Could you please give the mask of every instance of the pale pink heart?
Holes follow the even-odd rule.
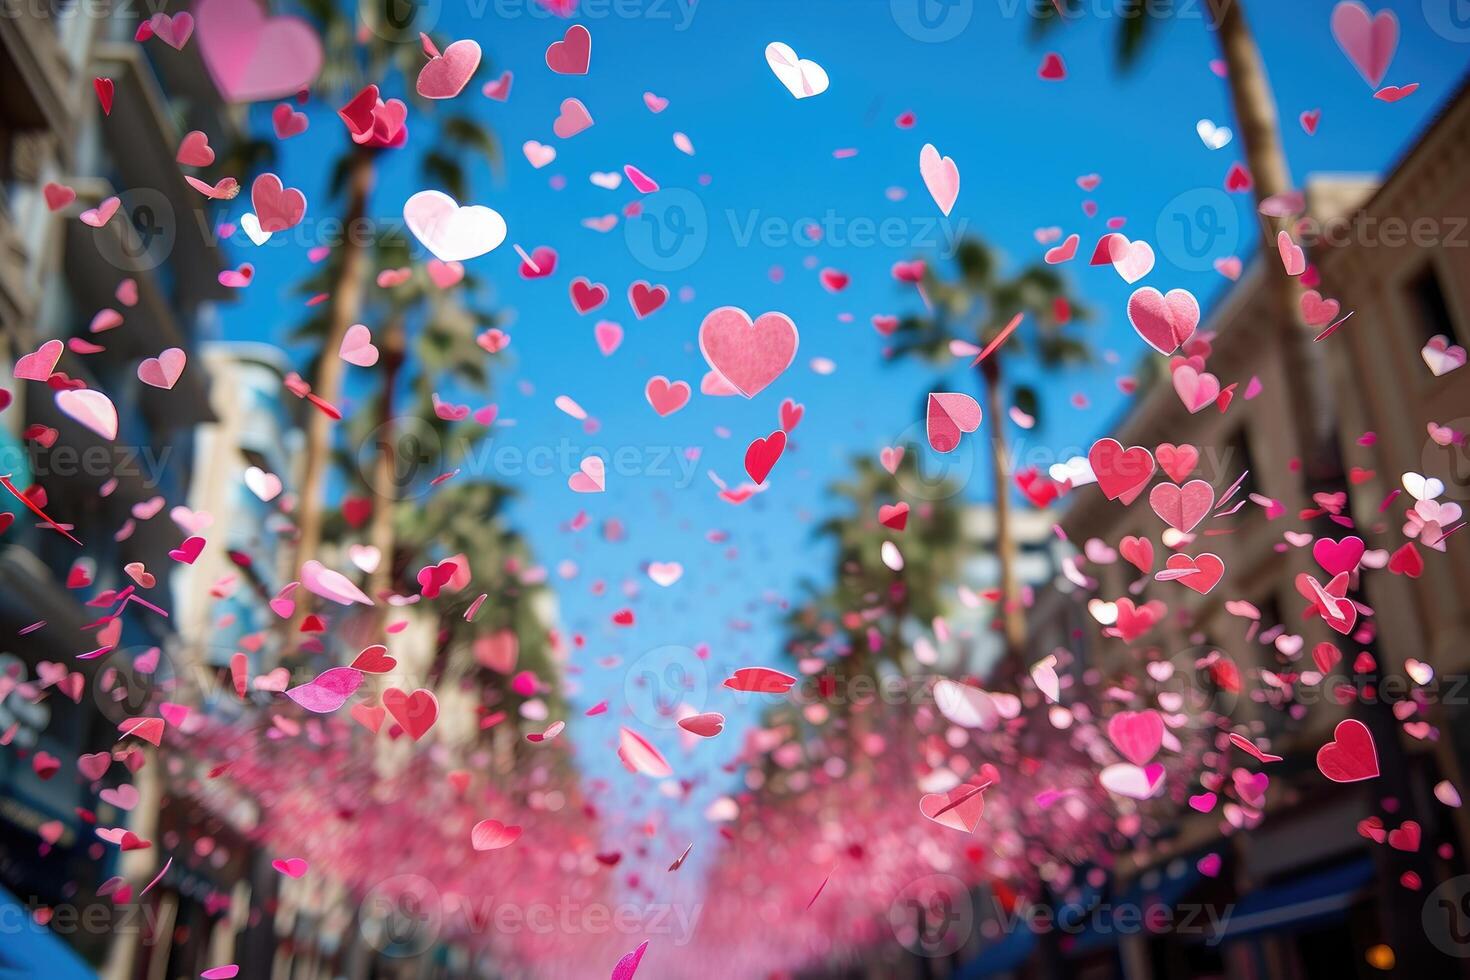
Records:
[[[555,147],[541,143],[535,140],[527,140],[522,145],[523,154],[533,168],[540,169],[555,161],[557,151]]]
[[[1130,241],[1120,233],[1109,236],[1109,257],[1114,268],[1127,284],[1131,285],[1144,277],[1155,267],[1155,254],[1150,245],[1143,241]]]
[[[433,58],[421,69],[416,82],[416,91],[422,97],[435,100],[451,99],[457,97],[468,83],[480,64],[482,56],[481,48],[477,42],[467,39],[453,42],[438,56]]]
[[[328,568],[315,560],[308,560],[301,566],[301,582],[313,594],[345,606],[349,606],[355,603],[371,606],[375,603],[354,584],[340,573]]]
[[[139,791],[131,784],[124,783],[114,788],[103,789],[98,795],[100,800],[125,811],[131,811],[140,801]]]
[[[185,368],[187,357],[184,351],[178,348],[167,348],[155,358],[148,358],[141,362],[136,373],[140,381],[151,386],[167,390],[173,388]]]
[[[495,249],[504,241],[507,231],[505,222],[499,213],[487,207],[476,205],[461,207],[454,199],[439,191],[425,190],[414,194],[405,204],[403,212],[409,228],[422,244],[442,262],[464,261],[478,257]]]
[[[826,91],[829,85],[829,78],[826,71],[814,61],[800,58],[790,46],[782,42],[772,42],[765,48],[765,57],[772,72],[794,97],[802,99],[818,95]]]
[[[513,78],[513,72],[505,71],[498,79],[487,82],[482,88],[482,93],[485,97],[502,102],[508,99]]]
[[[339,348],[339,354],[343,360],[353,365],[365,368],[375,365],[379,358],[379,349],[373,344],[369,329],[364,324],[352,324],[346,332]]]
[[[1110,792],[1136,800],[1146,800],[1155,795],[1163,784],[1165,771],[1161,764],[1153,763],[1145,767],[1140,767],[1127,762],[1105,767],[1099,774],[1099,783]]]
[[[621,185],[623,178],[622,174],[616,171],[610,172],[595,171],[589,176],[589,180],[593,185],[606,190],[614,190]]]
[[[211,513],[203,509],[195,511],[180,505],[172,508],[169,513],[170,518],[187,534],[198,534],[209,528],[213,523],[214,519]]]
[[[213,163],[215,159],[215,151],[209,146],[207,134],[201,131],[196,130],[188,132],[181,143],[176,155],[176,162],[187,166],[206,167]]]
[[[1340,303],[1334,299],[1325,299],[1315,290],[1307,290],[1300,296],[1300,309],[1305,322],[1309,326],[1319,327],[1332,323],[1337,317],[1340,312]]]
[[[599,493],[605,491],[605,462],[598,456],[588,456],[581,461],[578,472],[573,474],[568,480],[568,487],[575,492],[582,493]]]
[[[1125,711],[1117,713],[1108,720],[1107,733],[1110,740],[1124,758],[1141,767],[1147,765],[1158,752],[1162,744],[1165,729],[1162,716],[1156,710],[1149,709],[1140,711]]]
[[[121,325],[124,321],[122,314],[113,308],[104,308],[97,313],[89,324],[88,331],[94,334],[108,331]]]
[[[920,174],[933,199],[945,216],[950,214],[959,193],[960,177],[956,164],[951,157],[942,157],[934,146],[926,143],[921,150],[919,161]]]
[[[700,350],[711,367],[727,383],[746,398],[752,398],[782,374],[794,362],[799,342],[797,329],[790,317],[778,312],[768,312],[753,320],[743,309],[727,306],[715,309],[704,318],[699,331]]]
[[[1284,268],[1288,275],[1294,277],[1302,276],[1306,269],[1306,261],[1303,249],[1293,241],[1289,233],[1283,230],[1279,232],[1277,240],[1278,252]]]
[[[464,278],[464,266],[459,262],[445,262],[438,259],[432,259],[427,263],[426,268],[430,279],[436,287],[442,290],[451,288],[459,283]]]
[[[1375,88],[1381,83],[1393,59],[1399,40],[1399,25],[1397,16],[1390,10],[1383,10],[1372,16],[1363,4],[1354,0],[1345,0],[1335,6],[1331,20],[1331,31],[1340,47],[1363,78]]]
[[[355,567],[368,574],[372,574],[379,566],[381,559],[381,552],[379,548],[370,545],[352,544],[347,549],[349,559]]]
[[[521,826],[507,825],[498,820],[486,819],[475,824],[471,832],[472,847],[478,851],[498,850],[512,845],[522,836]]]
[[[96,208],[83,211],[78,217],[83,223],[95,228],[102,228],[118,210],[121,204],[120,198],[115,196],[105,199]]]
[[[604,356],[610,356],[621,344],[624,334],[623,328],[617,323],[610,321],[599,321],[594,328],[594,339],[599,349]]]
[[[247,468],[244,474],[244,481],[248,489],[264,502],[268,502],[276,498],[282,492],[283,486],[279,477],[254,466]]]
[[[710,370],[702,376],[700,386],[700,393],[712,397],[730,397],[740,393],[716,371]]]
[[[1237,257],[1231,256],[1214,260],[1213,266],[1218,273],[1231,281],[1239,280],[1243,270],[1243,262]]]
[[[118,418],[116,407],[106,395],[92,389],[71,389],[56,392],[55,401],[59,409],[69,417],[110,441],[117,436]]]
[[[53,372],[66,345],[60,340],[54,339],[46,342],[35,351],[24,355],[17,359],[13,369],[13,376],[18,380],[46,381]]]
[[[1159,483],[1151,490],[1149,498],[1150,506],[1158,517],[1176,530],[1188,534],[1208,515],[1216,497],[1210,484],[1202,480],[1193,480],[1181,486],[1170,483]]]
[[[1467,361],[1467,352],[1463,346],[1449,344],[1448,338],[1442,335],[1436,335],[1429,340],[1421,351],[1421,356],[1433,375],[1439,377],[1463,367]]]
[[[309,117],[304,113],[298,112],[288,103],[279,103],[272,112],[272,122],[274,131],[278,139],[285,140],[305,132],[309,126]]]
[[[894,474],[901,463],[905,453],[905,447],[884,447],[879,453],[880,464],[890,475]]]
[[[147,572],[143,562],[131,562],[124,566],[124,572],[141,587],[146,589],[154,587],[156,580],[152,574]]]
[[[1197,413],[1215,402],[1221,393],[1218,379],[1210,373],[1200,372],[1188,365],[1181,365],[1173,370],[1172,380],[1174,388],[1187,410],[1192,414]]]
[[[327,714],[339,710],[361,686],[365,678],[361,671],[350,667],[335,667],[327,670],[310,681],[285,691],[286,696],[308,711],[320,714]]]
[[[593,125],[593,119],[584,104],[579,99],[569,98],[562,101],[559,114],[553,124],[553,131],[557,137],[566,139],[585,131]],[[541,166],[532,161],[534,166]]]
[[[1163,354],[1172,354],[1196,332],[1200,318],[1200,308],[1193,294],[1184,289],[1173,289],[1166,295],[1151,287],[1143,287],[1133,293],[1128,302],[1128,316],[1136,332],[1153,348]]]
[[[1080,235],[1075,233],[1068,236],[1062,243],[1047,250],[1044,254],[1044,261],[1048,264],[1061,264],[1070,261],[1075,257],[1080,241]]]
[[[940,453],[949,453],[959,446],[962,434],[973,432],[977,429],[982,419],[982,411],[977,401],[966,393],[930,393],[927,401],[926,420],[926,435],[931,448]]]
[[[994,730],[1002,722],[1002,713],[994,697],[988,692],[976,687],[944,678],[935,681],[932,691],[936,707],[945,718],[962,727],[985,730]]]
[[[668,106],[668,100],[658,96],[652,92],[646,91],[643,94],[643,100],[646,107],[652,112],[656,114],[661,112]]]
[[[194,32],[194,19],[188,12],[182,12],[171,16],[166,13],[155,13],[146,23],[155,35],[176,50],[182,50]]]
[[[648,567],[648,574],[650,579],[662,587],[668,587],[676,583],[682,576],[684,570],[682,564],[675,562],[651,562]]]
[[[650,379],[645,385],[645,397],[658,415],[667,416],[678,411],[687,404],[691,396],[691,388],[687,382],[681,381],[670,383],[666,377],[660,375]]]
[[[660,751],[638,733],[623,726],[620,730],[618,757],[629,771],[649,776],[656,779],[665,778],[673,774],[672,768]]]
[[[198,0],[193,6],[203,59],[220,92],[231,102],[253,102],[289,96],[312,85],[323,64],[322,44],[312,26],[303,19],[285,16],[269,17],[255,0]]]

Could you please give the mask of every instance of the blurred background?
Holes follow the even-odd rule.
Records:
[[[49,383],[6,377],[0,403],[0,873],[0,978],[599,977],[647,940],[641,974],[656,977],[1366,977],[1470,974],[1470,816],[1460,804],[1470,744],[1470,558],[1453,529],[1470,488],[1470,387],[1442,362],[1470,339],[1470,13],[1463,0],[1383,2],[1401,28],[1386,76],[1368,84],[1332,34],[1333,2],[602,0],[5,1],[0,9],[0,321],[8,366],[54,339],[69,345]],[[1234,501],[1203,535],[1229,571],[1205,596],[1138,574],[1122,546],[1158,525],[1089,487],[1088,448],[1105,435],[1127,445],[1197,447],[1191,473]],[[1234,393],[1227,409],[1190,413],[1123,314],[1132,289],[1092,248],[1109,229],[1152,244],[1158,289],[1188,288],[1206,311],[1193,350]],[[695,331],[721,305],[788,313],[802,333],[796,364],[766,394],[742,403],[708,394]],[[307,84],[255,100],[223,83],[216,52],[263,15],[302,18],[323,54]],[[403,201],[425,187],[500,211],[507,244],[465,264],[432,262],[402,221]],[[1168,716],[1165,791],[1136,800],[1101,786],[1110,714],[1151,703]],[[1343,637],[1303,610],[1312,539],[1353,534],[1369,549],[1350,585],[1362,617]],[[396,664],[335,715],[307,713],[280,694],[380,643]],[[439,46],[475,38],[485,58],[463,95],[433,104],[414,95],[424,32]],[[307,196],[307,220],[258,244],[246,228],[251,196],[217,190],[269,171]],[[1382,776],[1365,784],[1326,783],[1314,754],[1350,716],[1374,733]],[[972,392],[986,421],[952,456],[933,454],[921,435],[929,391]],[[407,106],[405,146],[353,142],[338,112],[371,83]],[[1307,250],[1308,285],[1351,317],[1322,337],[1271,250],[1284,228]],[[978,681],[1015,709],[983,729],[954,725],[934,682]],[[993,781],[973,834],[923,818],[919,801],[979,777]],[[113,441],[75,424],[47,391],[78,383],[109,393],[122,421]],[[796,101],[761,62],[775,39],[824,65],[831,90]],[[344,573],[377,603],[337,608],[283,589],[309,560]],[[914,163],[929,142],[958,162],[964,182],[953,213],[936,210]],[[781,427],[791,442],[768,486],[742,487],[745,443]],[[385,689],[433,691],[439,720],[419,738],[382,707]],[[588,76],[552,75],[543,54],[575,22],[594,37]],[[1106,637],[1120,598],[1168,605],[1141,639]],[[629,729],[665,754],[674,776],[656,781],[619,761]],[[789,695],[734,692],[721,682],[751,665],[798,677]],[[168,391],[140,382],[137,366],[167,347],[187,352],[187,368]],[[654,374],[697,389],[687,409],[658,418],[642,394]],[[1405,473],[1440,480],[1434,531],[1407,505]],[[607,493],[577,498],[566,484],[588,454],[607,459]],[[475,850],[470,828],[490,817],[523,833],[504,850]],[[365,368],[336,356],[350,326],[362,323],[380,354]],[[582,99],[596,124],[570,139],[552,135],[564,99]],[[583,314],[566,297],[579,276],[607,288],[606,304]],[[725,716],[717,739],[694,738],[676,720],[703,711]],[[669,294],[647,315],[623,297],[638,282]],[[419,570],[448,561],[455,574],[431,601]],[[970,363],[1018,313],[1024,325],[976,369]],[[1263,767],[1230,745],[1231,732],[1282,758]],[[180,163],[186,133],[206,135],[209,161]],[[629,163],[661,184],[645,195],[621,178]],[[209,543],[192,564],[170,554],[196,534]],[[1077,233],[1075,260],[1047,258]]]

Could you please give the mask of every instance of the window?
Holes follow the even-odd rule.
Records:
[[[1413,335],[1417,347],[1421,347],[1436,335],[1444,336],[1452,344],[1464,344],[1464,339],[1457,329],[1436,264],[1432,260],[1426,262],[1422,269],[1409,279],[1404,286],[1405,299],[1412,322]]]

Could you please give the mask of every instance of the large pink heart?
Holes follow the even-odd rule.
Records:
[[[946,793],[925,795],[920,800],[920,810],[925,817],[937,823],[965,833],[973,833],[984,811],[983,791],[990,785],[986,782],[979,784],[964,783]]]
[[[1188,533],[1202,521],[1214,503],[1214,492],[1210,484],[1202,480],[1193,480],[1181,487],[1171,483],[1159,483],[1150,491],[1149,502],[1155,513],[1167,524],[1182,533]]]
[[[142,382],[151,386],[167,390],[175,385],[186,365],[187,356],[181,348],[167,348],[156,358],[148,358],[141,362],[138,368],[137,375]]]
[[[928,442],[936,452],[945,453],[953,451],[959,444],[962,434],[976,431],[981,421],[982,412],[978,402],[970,396],[962,393],[943,392],[930,394],[927,402],[926,415],[926,431]]]
[[[428,99],[452,99],[460,94],[480,64],[482,56],[481,48],[477,42],[468,39],[453,42],[438,56],[431,59],[421,70],[416,83],[416,89],[419,95]]]
[[[1365,80],[1375,88],[1380,85],[1394,56],[1399,41],[1399,23],[1396,15],[1391,10],[1384,10],[1371,17],[1366,7],[1355,0],[1344,0],[1334,8],[1331,21],[1332,34],[1341,48]]]
[[[744,310],[728,306],[715,309],[704,318],[699,331],[700,349],[709,364],[720,376],[745,397],[751,398],[769,385],[787,369],[794,360],[798,345],[798,331],[792,320],[783,313],[767,312],[753,321]]]
[[[1122,755],[1136,766],[1146,766],[1158,752],[1162,744],[1164,725],[1162,717],[1156,710],[1148,709],[1140,711],[1122,711],[1109,719],[1107,730],[1108,737]]]
[[[304,194],[298,189],[284,187],[279,177],[272,173],[263,173],[252,184],[252,201],[261,231],[272,233],[289,229],[299,223],[304,216],[307,204]]]
[[[1144,287],[1134,292],[1128,301],[1128,316],[1135,329],[1148,344],[1161,353],[1170,355],[1194,334],[1200,319],[1200,308],[1194,296],[1186,290],[1176,288],[1165,295],[1152,287]]]
[[[50,377],[65,348],[62,341],[54,339],[46,342],[37,350],[24,355],[17,360],[13,369],[13,376],[17,379],[40,381],[44,382]]]
[[[115,406],[107,396],[100,392],[89,389],[70,389],[56,392],[55,399],[58,408],[70,417],[108,440],[115,439],[118,429],[118,415]]]
[[[231,102],[251,102],[286,97],[312,85],[323,63],[322,45],[310,23],[297,17],[269,17],[254,0],[198,0],[193,9],[201,54],[219,90]]]

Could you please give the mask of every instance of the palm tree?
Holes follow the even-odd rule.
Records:
[[[1292,190],[1292,182],[1282,143],[1277,105],[1260,52],[1245,16],[1244,0],[1205,0],[1210,26],[1216,36],[1227,75],[1238,132],[1242,139],[1257,203]],[[1321,486],[1341,476],[1332,419],[1332,398],[1321,350],[1300,314],[1300,285],[1273,256],[1279,231],[1288,230],[1289,220],[1259,214],[1261,223],[1262,251],[1281,322],[1289,327],[1283,350],[1294,417],[1304,426],[1302,475],[1307,486]],[[1162,20],[1151,8],[1150,0],[1124,0],[1119,12],[1118,63],[1124,71],[1132,67]],[[1037,28],[1045,29],[1083,11],[1085,0],[1054,0],[1053,4],[1030,4]]]
[[[1023,385],[1007,389],[1002,365],[1023,350],[1047,367],[1086,362],[1092,354],[1085,342],[1063,330],[1069,322],[1085,318],[1086,312],[1073,298],[1060,274],[1043,265],[1031,265],[1009,279],[1002,274],[997,253],[980,241],[968,237],[958,244],[954,259],[955,278],[946,281],[927,268],[923,288],[932,308],[927,314],[904,317],[894,335],[893,360],[918,355],[939,363],[951,363],[950,342],[957,340],[988,347],[1017,314],[1024,314],[1027,322],[979,363],[984,410],[990,434],[989,446],[996,512],[996,548],[1001,574],[1002,613],[1006,655],[1011,670],[1019,667],[1025,644],[1025,621],[1016,574],[1017,546],[1010,527],[1011,488],[1004,422],[1010,402],[1035,415],[1039,403],[1034,391]]]
[[[378,232],[367,220],[370,196],[376,181],[378,155],[386,150],[354,142],[334,166],[330,187],[333,199],[343,199],[343,239],[328,262],[323,290],[329,297],[320,314],[311,321],[308,333],[320,337],[322,355],[316,359],[311,381],[314,393],[333,404],[340,398],[345,368],[336,353],[349,327],[359,321],[370,273],[372,242]],[[369,83],[379,83],[394,69],[406,79],[414,78],[423,60],[416,23],[421,7],[411,4],[406,19],[397,0],[343,6],[338,0],[305,0],[304,5],[321,25],[326,55],[318,89],[339,105]],[[419,160],[424,177],[457,198],[463,196],[467,184],[463,163],[471,153],[498,164],[498,147],[491,134],[469,115],[453,115],[441,120],[429,148]],[[332,420],[321,412],[312,412],[307,425],[303,470],[299,485],[297,566],[316,556],[321,543],[324,505],[324,480],[332,438]],[[293,633],[310,604],[303,600],[288,628]],[[360,12],[366,29],[360,37],[351,11]],[[429,107],[423,100],[415,100],[419,108]]]

